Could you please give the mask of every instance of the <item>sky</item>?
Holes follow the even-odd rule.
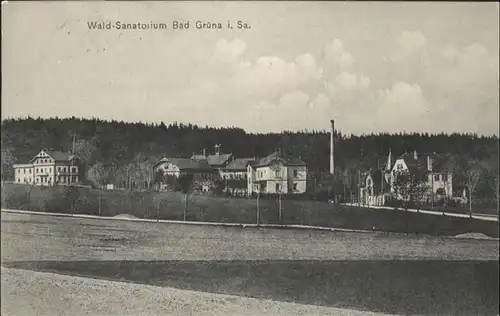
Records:
[[[328,130],[330,119],[335,119],[337,128],[348,134],[411,132],[470,132],[488,135],[499,134],[499,4],[494,2],[477,3],[427,2],[263,2],[10,2],[2,4],[2,119],[22,117],[94,117],[135,122],[180,122],[212,126],[233,126],[257,133],[305,130]],[[166,23],[167,30],[90,30],[88,24],[91,20],[128,23]],[[196,21],[220,22],[225,29],[196,29]],[[190,29],[172,29],[173,21],[190,22]],[[250,28],[238,30],[236,21],[244,21]],[[234,29],[226,28],[230,20]]]

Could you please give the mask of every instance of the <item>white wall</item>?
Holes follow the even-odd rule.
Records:
[[[307,190],[307,167],[305,166],[289,166],[287,172],[288,176],[289,186],[292,189],[290,193],[296,194],[305,193]]]
[[[435,195],[439,189],[444,189],[445,196],[450,197],[453,195],[453,189],[452,191],[453,185],[453,178],[451,173],[437,173],[433,174],[429,174],[428,176],[427,181],[428,186],[432,188],[432,191]],[[444,178],[448,178],[445,181]]]
[[[162,171],[164,175],[168,175],[177,177],[177,179],[180,175],[180,169],[175,165],[168,161],[166,161],[161,163],[154,168],[154,174],[156,174],[156,172],[160,170]]]
[[[248,175],[248,193],[257,192],[264,181],[266,187],[260,193],[273,194],[279,193],[286,194],[296,194],[305,193],[307,189],[307,166],[287,166],[277,163],[270,166],[258,167],[254,169],[249,166],[247,171]],[[297,190],[292,190],[295,184]]]

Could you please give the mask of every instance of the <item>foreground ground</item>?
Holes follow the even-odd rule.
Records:
[[[496,315],[498,308],[498,240],[469,240],[452,238],[374,233],[359,233],[208,227],[155,223],[51,217],[2,213],[1,233],[2,243],[2,274],[2,314],[18,315],[43,314],[94,314],[146,315],[167,314],[185,315],[198,314],[228,315],[237,314],[275,314],[292,315],[325,314],[340,315],[346,312],[336,308],[395,314],[429,314]],[[93,279],[77,278],[73,276],[85,276]],[[119,281],[128,283],[112,282],[95,279]],[[153,287],[138,284],[158,285]],[[242,297],[259,298],[254,300]]]
[[[130,283],[117,282],[47,273],[14,269],[2,268],[2,315],[22,316],[41,315],[70,315],[74,316],[87,315],[142,315],[146,316],[169,315],[267,315],[353,315],[381,315],[378,313],[363,312],[345,309],[273,301],[226,295],[216,295],[209,293]]]

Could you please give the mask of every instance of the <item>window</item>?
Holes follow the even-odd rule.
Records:
[[[29,169],[29,174],[33,173],[32,172],[32,169]]]
[[[297,183],[293,183],[293,190],[296,191],[299,189],[296,187],[298,187]]]
[[[439,174],[435,174],[437,175],[434,175],[434,181],[439,181]]]
[[[26,174],[26,169],[23,169],[23,174]]]
[[[275,175],[276,177],[280,177],[280,170],[275,170]]]
[[[443,174],[442,176],[442,180],[444,181],[448,181],[448,175],[447,174]]]
[[[58,172],[61,172],[61,167],[58,167]]]
[[[278,192],[280,191],[280,184],[278,183],[276,183],[275,187],[276,185],[275,189],[277,193]]]
[[[298,177],[298,170],[293,170],[293,177]]]
[[[21,172],[21,169],[18,169],[18,174],[22,173]]]
[[[75,167],[73,167],[72,170],[72,172],[77,172],[77,168]]]
[[[19,177],[17,181],[18,181],[19,184],[21,181]]]

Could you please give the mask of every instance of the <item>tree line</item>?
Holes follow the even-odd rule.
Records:
[[[329,166],[329,132],[324,130],[284,131],[280,133],[248,133],[237,127],[216,128],[175,122],[171,123],[134,123],[112,120],[69,118],[27,118],[2,120],[1,146],[2,150],[2,177],[9,176],[12,164],[26,162],[43,148],[66,151],[74,149],[88,167],[98,166],[96,173],[103,173],[102,169],[122,169],[133,164],[138,169],[143,169],[162,157],[189,157],[194,154],[201,154],[204,148],[208,154],[213,153],[214,144],[221,144],[223,153],[231,153],[236,157],[264,157],[277,149],[300,158],[306,162],[311,174],[316,175],[328,172]],[[445,153],[454,159],[479,162],[491,172],[498,169],[498,137],[464,133],[444,134],[412,133],[348,135],[336,130],[335,153],[336,174],[342,174],[343,182],[347,182],[346,174],[350,175],[349,186],[356,182],[356,172],[381,167],[385,162],[390,149],[394,157],[405,152],[427,153],[432,152]],[[77,141],[72,143],[74,135]]]

